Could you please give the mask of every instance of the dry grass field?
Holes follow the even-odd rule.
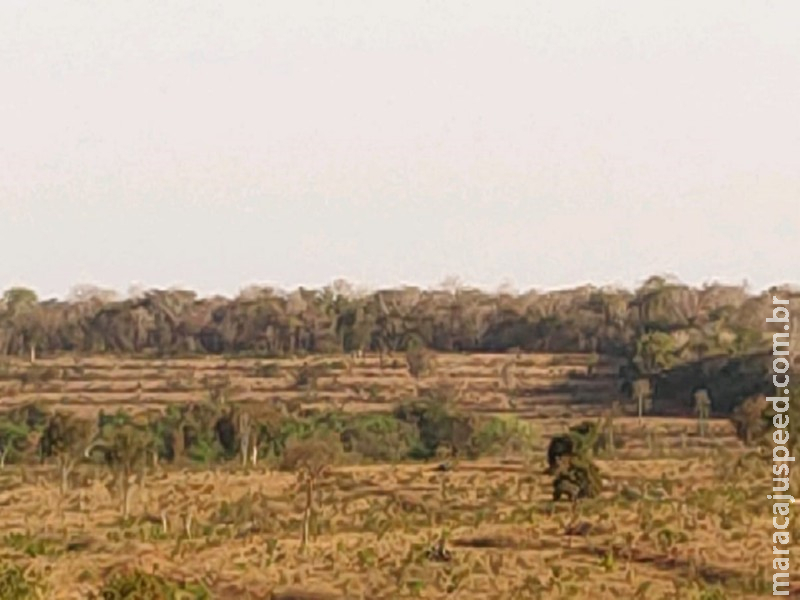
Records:
[[[264,403],[282,401],[349,411],[389,410],[400,399],[428,386],[448,386],[466,411],[514,415],[533,423],[539,435],[534,453],[459,462],[450,470],[438,470],[435,463],[337,466],[317,483],[315,521],[308,548],[300,549],[304,496],[295,476],[264,463],[246,468],[233,462],[211,468],[156,466],[134,490],[131,519],[124,521],[97,465],[82,466],[75,474],[76,484],[62,497],[53,467],[9,464],[0,473],[0,562],[20,566],[47,586],[46,599],[90,598],[115,573],[136,569],[175,580],[200,581],[210,595],[197,591],[176,598],[390,599],[395,598],[455,598],[467,600],[530,598],[705,599],[762,597],[771,594],[771,518],[764,491],[771,476],[756,457],[746,454],[727,421],[712,421],[707,438],[697,437],[695,419],[646,418],[642,429],[634,416],[614,420],[622,447],[597,461],[605,479],[602,496],[576,503],[552,503],[552,478],[544,474],[548,438],[585,419],[598,419],[617,394],[615,365],[600,365],[589,375],[585,355],[438,355],[434,374],[414,380],[408,373],[404,357],[366,358],[334,357],[287,360],[213,359],[64,358],[6,364],[0,378],[0,402],[7,407],[34,401],[89,416],[101,409],[139,411],[197,399],[224,391],[228,403]],[[313,385],[298,386],[297,373],[304,363],[323,365]],[[444,542],[444,554],[430,551]]]

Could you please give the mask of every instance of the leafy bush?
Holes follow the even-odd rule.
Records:
[[[16,532],[13,532],[6,535],[2,538],[2,545],[23,553],[32,558],[39,556],[57,556],[63,552],[63,545],[48,539],[34,537],[28,534]]]
[[[33,365],[23,372],[19,373],[19,380],[24,385],[38,385],[50,382],[61,378],[62,375],[60,370],[54,367],[46,367],[37,365]]]
[[[596,451],[599,439],[599,433],[597,424],[587,421],[571,428],[566,435],[553,436],[548,449],[548,472],[554,476],[553,485],[553,498],[555,502],[565,496],[573,501],[583,498],[592,498],[598,495],[602,488],[602,479],[599,470],[590,459],[592,453]]]
[[[191,459],[205,463],[213,462],[221,458],[224,452],[217,439],[216,425],[220,417],[220,409],[212,403],[206,402],[189,405],[182,410],[180,419],[182,434],[182,446],[184,450]]]
[[[119,573],[111,576],[103,585],[95,598],[106,600],[210,600],[212,596],[206,587],[201,584],[170,580],[154,573],[150,574],[137,570],[131,572]]]
[[[768,409],[769,405],[765,402],[763,397],[755,396],[747,399],[734,410],[730,418],[735,428],[738,437],[748,446],[756,444],[763,443],[763,439],[772,424]]]
[[[24,570],[19,565],[6,563],[0,565],[0,597],[4,600],[39,600],[44,598],[47,591],[46,587],[39,576]]]
[[[22,423],[30,430],[39,430],[43,429],[47,422],[49,414],[43,406],[36,402],[31,402],[15,408],[8,412],[9,419],[18,423]]]
[[[549,473],[553,474],[562,458],[576,456],[587,457],[590,453],[595,452],[602,447],[604,441],[600,438],[598,424],[586,421],[569,429],[567,434],[552,437],[548,449],[547,456]]]
[[[570,458],[558,468],[553,483],[553,501],[559,501],[564,495],[568,499],[573,501],[584,498],[593,498],[600,494],[602,487],[602,479],[598,468],[589,460],[578,458]]]
[[[423,460],[433,458],[441,447],[449,448],[454,456],[474,458],[478,455],[474,443],[474,435],[478,425],[475,417],[461,414],[445,404],[429,399],[411,401],[400,405],[393,412],[395,418],[415,426],[419,435],[419,445],[410,451],[409,458]]]
[[[345,451],[355,453],[366,459],[381,462],[392,462],[401,460],[407,457],[412,449],[420,447],[420,440],[417,428],[412,424],[396,419],[390,415],[378,414],[355,415],[341,434],[341,438]]]
[[[207,465],[214,463],[220,460],[225,454],[223,450],[215,440],[210,440],[205,438],[201,438],[191,445],[188,451],[188,455],[191,460],[197,462]]]
[[[409,374],[416,379],[428,374],[432,371],[434,365],[431,352],[421,346],[416,345],[409,348],[406,352],[406,363]]]
[[[318,379],[326,375],[330,372],[330,368],[327,363],[313,364],[304,363],[297,371],[294,376],[295,380],[295,387],[299,389],[316,389]]]
[[[534,448],[539,435],[531,424],[512,416],[510,417],[493,417],[482,423],[475,433],[473,446],[476,453],[480,455],[504,454],[509,453],[521,455],[528,455]]]
[[[253,370],[252,376],[258,378],[275,378],[280,376],[282,372],[280,366],[274,362],[270,362],[266,363],[259,363]]]
[[[105,413],[103,409],[101,408],[98,414],[98,429],[102,432],[105,430],[110,429],[131,423],[132,421],[131,414],[126,412],[122,409],[118,409],[116,412],[109,415]]]
[[[328,361],[324,363],[325,367],[328,371],[343,371],[347,370],[348,366],[346,362],[341,360],[331,360],[333,361]]]
[[[25,404],[0,415],[0,468],[9,462],[15,462],[21,459],[26,452],[32,449],[31,438],[31,432],[40,431],[47,425],[49,415],[42,406],[35,402]]]
[[[28,448],[29,430],[25,423],[13,418],[11,415],[0,415],[0,468],[4,467],[7,462],[13,462]]]

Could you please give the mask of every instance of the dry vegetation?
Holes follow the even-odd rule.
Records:
[[[104,357],[41,359],[34,364],[6,362],[0,373],[0,396],[6,408],[35,402],[96,420],[98,410],[141,413],[199,400],[246,407],[276,406],[294,414],[311,407],[352,413],[390,411],[407,396],[444,393],[468,414],[513,415],[533,424],[534,444],[504,446],[477,460],[446,460],[365,464],[353,456],[300,445],[275,458],[265,452],[255,466],[248,460],[176,464],[132,459],[121,483],[119,473],[100,462],[80,461],[62,492],[55,464],[11,460],[0,473],[0,591],[2,598],[53,598],[280,598],[287,599],[386,598],[725,598],[758,597],[770,592],[770,506],[763,500],[766,471],[754,452],[745,451],[728,420],[711,420],[706,438],[699,436],[696,419],[646,417],[642,427],[629,405],[613,417],[614,447],[601,450],[595,459],[605,479],[601,496],[576,502],[553,502],[552,477],[545,474],[548,438],[583,420],[607,420],[613,401],[619,399],[616,364],[592,364],[589,355],[427,355],[415,358],[412,353],[382,359],[345,357],[273,360],[207,358],[155,360]],[[128,518],[120,508],[118,483],[130,488]]]

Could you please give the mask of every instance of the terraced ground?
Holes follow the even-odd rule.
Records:
[[[327,357],[304,360],[63,358],[6,364],[0,372],[0,403],[9,406],[35,400],[86,414],[123,408],[136,411],[225,393],[229,402],[287,401],[354,411],[387,410],[420,387],[449,386],[464,409],[492,413],[513,413],[536,424],[540,436],[537,454],[458,463],[454,470],[441,472],[429,464],[341,466],[319,484],[314,534],[306,555],[298,551],[304,498],[293,474],[273,471],[266,464],[246,470],[233,464],[208,470],[160,468],[135,490],[132,521],[120,522],[117,500],[108,492],[97,467],[84,467],[79,474],[84,483],[61,498],[52,467],[10,465],[0,472],[0,560],[12,561],[41,576],[50,586],[47,598],[87,598],[109,572],[133,566],[177,579],[202,580],[217,598],[448,598],[753,598],[771,594],[771,516],[764,492],[771,476],[758,458],[744,452],[727,421],[712,421],[708,438],[697,437],[695,419],[647,418],[642,429],[635,417],[616,417],[615,424],[622,448],[598,461],[607,481],[601,498],[572,505],[551,503],[551,479],[543,473],[548,437],[583,419],[599,417],[617,396],[616,364],[600,365],[589,373],[587,356],[520,355],[438,355],[434,372],[418,381],[409,376],[403,356],[376,358]],[[315,383],[298,385],[297,374],[303,365],[320,365]],[[444,538],[449,560],[429,551]]]

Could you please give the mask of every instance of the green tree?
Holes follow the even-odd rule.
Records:
[[[43,336],[43,331],[41,325],[41,318],[38,309],[38,297],[34,291],[23,287],[14,287],[4,291],[3,300],[6,316],[12,324],[19,340],[20,351],[28,350],[31,363],[35,362],[36,358],[37,345],[41,343]]]
[[[141,486],[144,480],[144,471],[146,467],[148,458],[153,452],[156,446],[156,442],[151,429],[147,424],[129,422],[107,427],[100,437],[92,441],[85,450],[85,457],[90,457],[93,453],[98,451],[103,454],[105,463],[111,471],[113,482],[119,493],[121,504],[121,512],[123,519],[127,519],[130,514],[132,489],[134,483],[133,479],[137,476]]]
[[[594,423],[585,422],[570,429],[567,434],[553,437],[548,448],[548,473],[553,474],[553,501],[559,501],[563,496],[574,502],[582,498],[591,498],[597,496],[602,488],[602,478],[599,470],[591,459],[592,454],[597,445],[600,433],[598,426]]]
[[[639,337],[636,343],[636,352],[634,358],[634,363],[640,373],[651,375],[658,373],[671,367],[674,363],[676,359],[676,351],[673,339],[669,334],[659,331],[646,333]]]
[[[92,440],[96,430],[95,425],[92,421],[80,418],[71,413],[57,412],[49,418],[42,433],[39,444],[41,457],[46,458],[55,457],[60,477],[60,489],[63,496],[69,488],[69,478],[77,464],[84,458],[85,452]]]
[[[34,291],[23,287],[13,287],[8,289],[4,292],[2,297],[6,310],[13,313],[26,308],[30,308],[38,302],[38,296]]]
[[[29,434],[29,428],[25,422],[14,418],[14,414],[4,414],[0,416],[0,469],[4,468],[9,457],[13,458],[14,454],[22,452],[27,445]]]

